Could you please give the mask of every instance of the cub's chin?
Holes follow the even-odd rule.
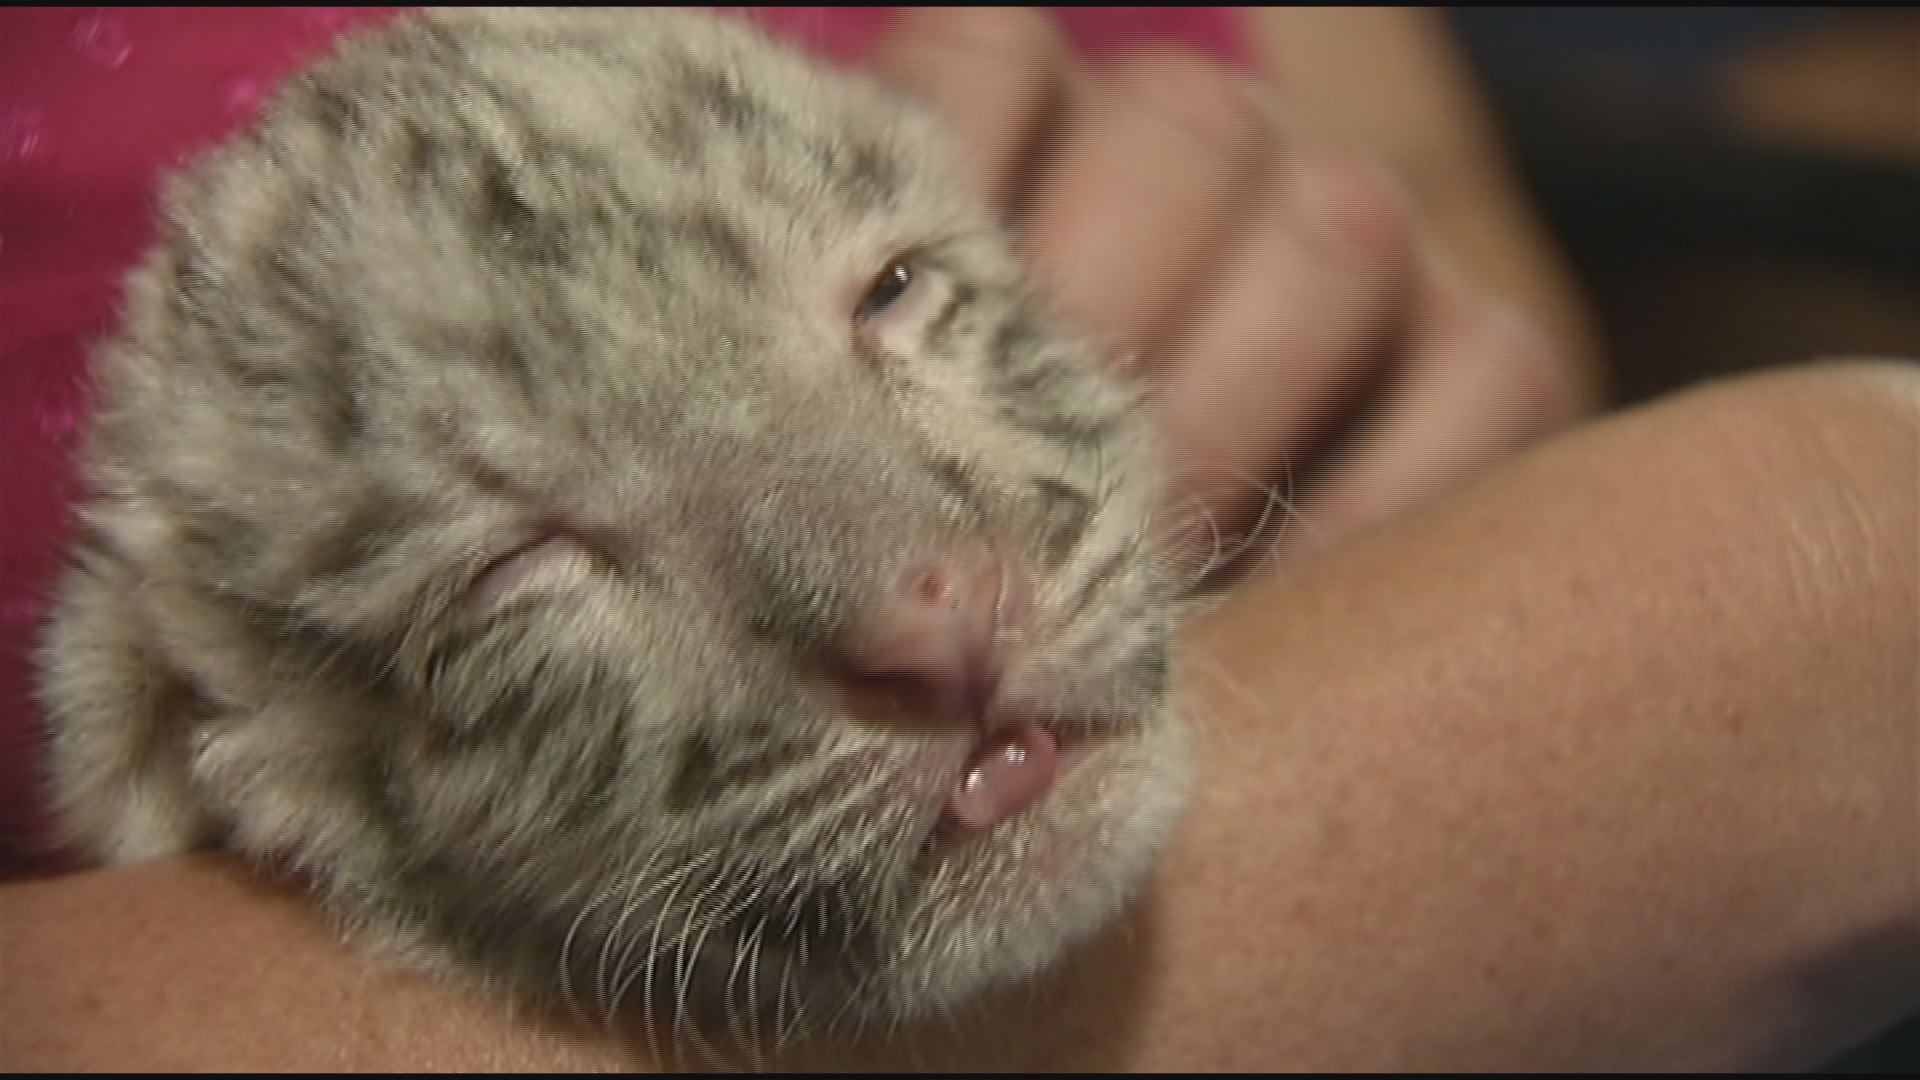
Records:
[[[1189,732],[1162,705],[1148,722],[1125,731],[1068,738],[1060,749],[1050,788],[1019,814],[989,828],[969,828],[945,817],[914,870],[920,879],[916,897],[892,935],[891,956],[881,980],[863,992],[859,1009],[899,1021],[952,1012],[995,984],[1035,976],[1114,919],[1138,893],[1188,799],[1193,769]]]

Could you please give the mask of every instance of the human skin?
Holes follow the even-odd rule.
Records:
[[[1249,581],[1182,641],[1186,690],[1202,733],[1202,790],[1141,906],[1051,976],[988,1004],[982,1016],[914,1043],[844,1049],[803,1064],[1058,1069],[1727,1069],[1812,1067],[1920,1004],[1920,585],[1920,383],[1909,366],[1814,367],[1714,386],[1593,424],[1496,469],[1458,495],[1293,566]],[[0,1002],[7,1069],[647,1069],[642,1041],[556,1027],[376,965],[334,940],[304,905],[207,856],[0,889]]]
[[[1603,345],[1569,268],[1528,199],[1465,57],[1451,39],[1445,11],[1433,8],[1276,6],[1248,10],[1263,69],[1302,136],[1368,154],[1387,163],[1405,186],[1437,248],[1489,290],[1528,312],[1555,346],[1565,395],[1582,409],[1604,398]]]

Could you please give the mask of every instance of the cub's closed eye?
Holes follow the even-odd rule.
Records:
[[[955,293],[950,280],[938,267],[904,255],[890,260],[869,284],[853,310],[855,335],[867,348],[900,357],[914,352],[929,328],[955,301]]]
[[[496,602],[531,578],[568,566],[578,573],[590,572],[595,563],[594,553],[576,536],[565,530],[553,530],[529,538],[524,542],[495,556],[469,585],[469,602],[486,606]]]

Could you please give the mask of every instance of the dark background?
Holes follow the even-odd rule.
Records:
[[[1604,333],[1616,402],[1630,402],[1707,376],[1840,354],[1920,357],[1920,10],[1842,7],[1722,8],[1462,8],[1447,9],[1496,111],[1506,142],[1592,303]]]

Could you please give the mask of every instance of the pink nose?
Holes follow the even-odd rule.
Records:
[[[1031,590],[1023,575],[1003,560],[950,556],[923,561],[912,566],[885,595],[879,596],[844,645],[842,662],[861,697],[883,693],[890,718],[904,721],[956,724],[979,723],[1003,676],[1009,635],[1023,619]]]

